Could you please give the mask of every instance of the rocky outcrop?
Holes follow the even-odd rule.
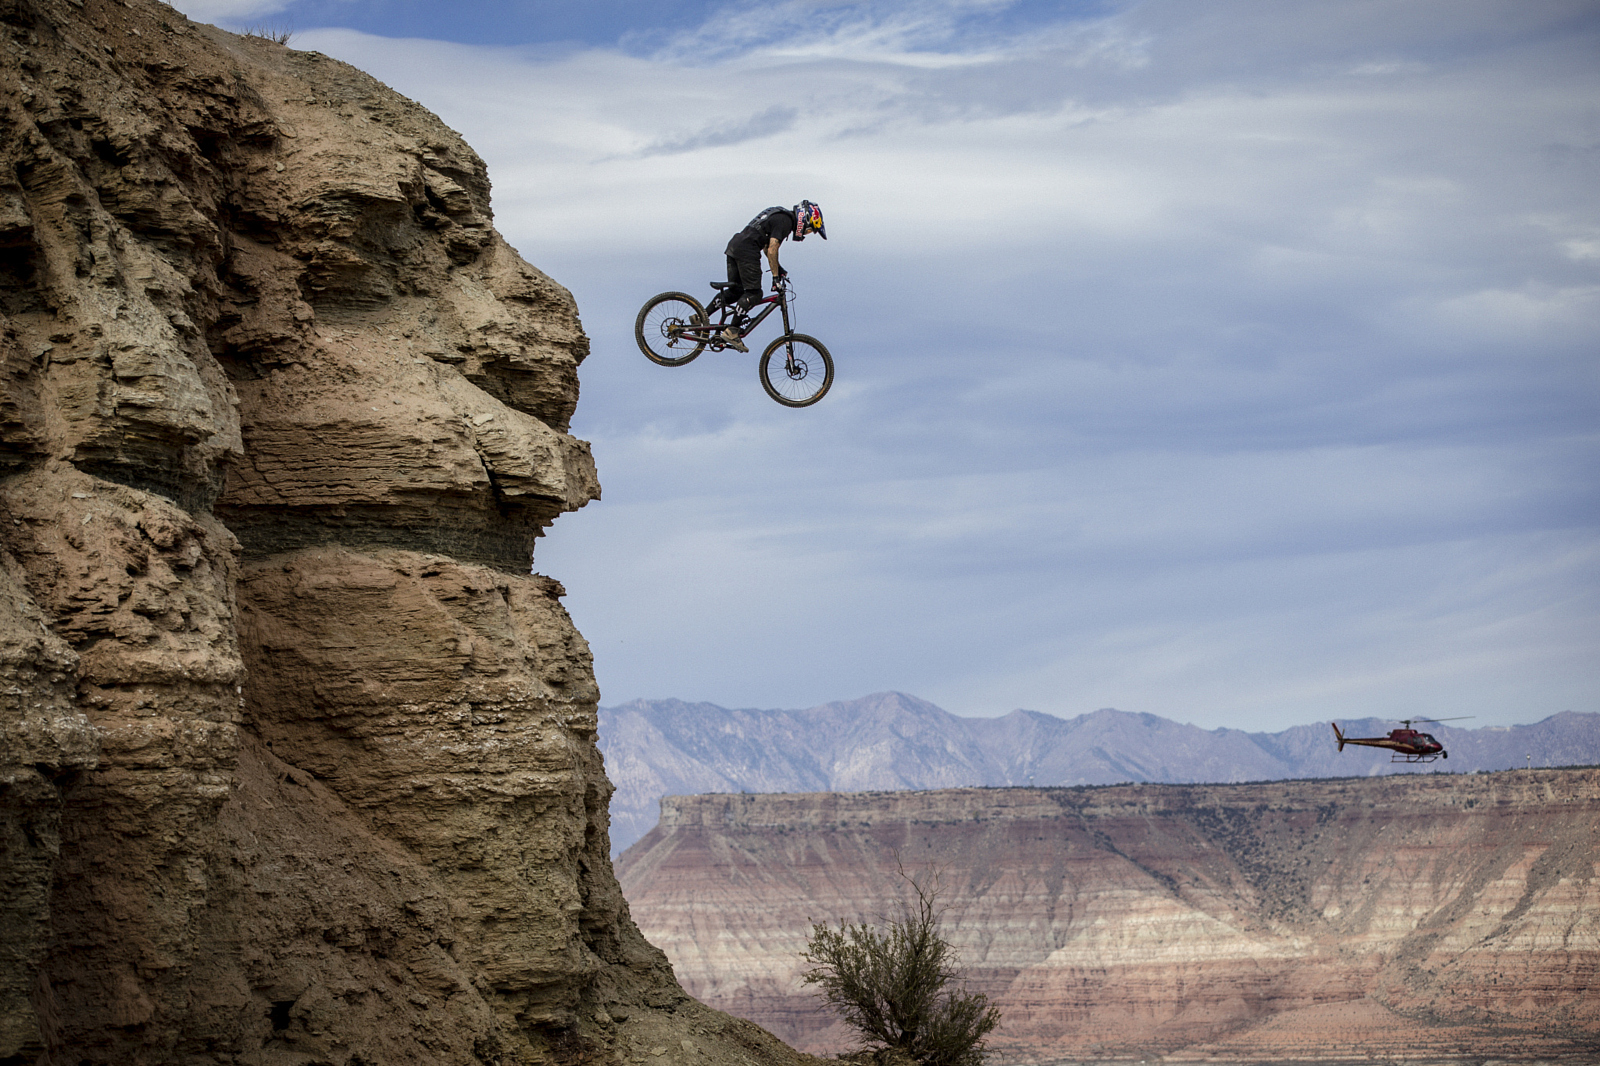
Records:
[[[1068,789],[975,789],[890,793],[673,797],[664,804],[662,823],[618,861],[618,872],[640,927],[668,953],[685,987],[708,1003],[749,1018],[813,1052],[838,1050],[850,1039],[797,980],[810,922],[875,921],[901,898],[897,866],[936,885],[946,908],[945,927],[974,986],[994,997],[1005,1017],[992,1042],[1006,1063],[1117,1057],[1268,1060],[1578,1056],[1600,1052],[1600,769],[1205,786],[1142,785]]]
[[[535,538],[558,515],[599,496],[588,446],[567,433],[587,344],[569,293],[520,258],[492,228],[484,163],[432,115],[355,70],[325,57],[197,25],[152,0],[0,0],[0,758],[0,948],[0,1062],[345,1064],[794,1061],[770,1036],[690,1002],[631,922],[608,861],[606,780],[595,744],[597,695],[588,649],[560,605],[561,585],[529,571]]]

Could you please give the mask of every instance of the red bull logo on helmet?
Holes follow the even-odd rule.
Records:
[[[825,241],[827,237],[823,217],[820,207],[809,200],[804,200],[795,208],[796,222],[795,240],[800,241],[810,232],[817,232]]]

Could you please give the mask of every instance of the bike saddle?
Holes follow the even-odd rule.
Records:
[[[727,282],[718,282],[714,281],[709,283],[714,289],[723,290],[729,287],[731,283]]]

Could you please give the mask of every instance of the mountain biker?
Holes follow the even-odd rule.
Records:
[[[764,209],[743,229],[732,237],[726,247],[728,284],[710,304],[708,312],[726,306],[736,306],[741,315],[722,333],[722,339],[735,350],[747,353],[748,349],[741,339],[741,330],[746,321],[743,314],[762,298],[760,256],[764,252],[770,268],[775,293],[786,273],[779,263],[778,254],[781,242],[791,236],[800,242],[812,231],[827,240],[821,208],[810,200],[804,200],[792,208],[777,206]]]

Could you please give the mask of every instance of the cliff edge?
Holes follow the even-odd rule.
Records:
[[[519,257],[492,228],[484,163],[430,113],[341,62],[195,24],[153,0],[0,0],[0,836],[0,1062],[333,1064],[796,1061],[769,1035],[689,1001],[631,921],[607,857],[607,783],[595,745],[597,693],[588,649],[560,604],[561,585],[528,571],[535,538],[557,516],[599,496],[588,446],[567,433],[587,343],[569,293]]]

